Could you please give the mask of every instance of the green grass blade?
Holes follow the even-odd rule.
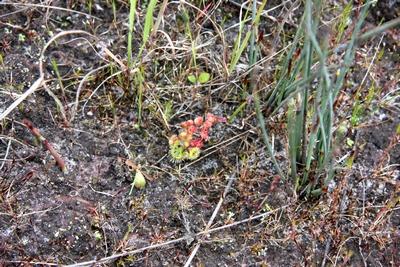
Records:
[[[152,29],[154,22],[153,14],[157,3],[157,0],[151,0],[148,5],[146,13],[145,20],[142,37],[142,43],[137,57],[136,58],[135,63],[140,60],[144,49],[147,42],[151,34]]]
[[[245,101],[239,105],[234,111],[230,117],[229,115],[228,123],[232,123],[238,115],[245,107],[247,103],[247,101]]]
[[[233,73],[232,72],[235,68],[243,52],[248,45],[248,44],[250,40],[251,34],[253,30],[247,32],[243,41],[240,45],[237,46],[239,50],[234,50],[233,55],[234,55],[229,65],[229,73]],[[261,15],[267,2],[267,0],[263,0],[263,2],[262,2],[257,10],[256,14],[254,16],[254,11],[253,13],[252,26],[251,24],[252,29],[253,29],[257,27],[259,23]],[[252,60],[254,59],[254,50],[253,48],[252,53],[249,54],[251,58],[249,59]],[[255,62],[252,64],[249,65],[253,65]],[[254,4],[253,7],[254,9]]]
[[[353,6],[353,1],[349,1],[349,2],[345,7],[343,10],[338,23],[337,30],[338,28],[337,33],[336,42],[339,43],[340,43],[341,40],[346,27],[347,27],[350,17]]]
[[[357,37],[361,31],[361,27],[367,15],[367,11],[374,1],[372,0],[368,0],[366,4],[363,7],[361,11],[360,17],[355,27],[351,38],[347,46],[347,47],[344,58],[344,63],[342,67],[340,68],[339,72],[339,76],[338,76],[335,84],[334,85],[333,92],[333,96],[335,99],[343,85],[343,84],[345,76],[347,73],[349,69],[354,57],[355,51],[354,47],[355,47]]]
[[[255,93],[254,99],[256,112],[257,118],[258,119],[262,134],[262,137],[264,142],[267,147],[267,150],[270,156],[276,170],[281,178],[284,179],[286,177],[279,165],[274,155],[271,144],[265,124],[266,124],[264,117],[262,114],[260,105],[260,101],[257,94]]]
[[[229,69],[228,70],[230,74],[234,69],[236,66],[241,54],[239,52],[241,44],[242,33],[245,25],[245,21],[247,20],[248,14],[248,10],[245,14],[243,21],[240,17],[239,27],[239,31],[235,41],[232,53],[233,56],[229,65]]]
[[[133,31],[135,16],[135,14],[137,2],[136,0],[130,0],[130,5],[129,22],[128,35],[127,54],[127,58],[128,64],[127,64],[129,69],[132,69],[133,64],[132,57],[132,45]]]
[[[146,14],[144,27],[143,32],[142,45],[146,45],[144,44],[147,43],[148,40],[154,23],[154,19],[153,16],[156,4],[157,4],[157,0],[151,0],[147,8]]]
[[[296,102],[293,97],[288,102],[287,123],[288,134],[289,148],[289,156],[290,162],[291,176],[295,184],[296,188],[297,188],[299,182],[297,178],[297,162],[300,149],[300,138],[299,133],[301,133],[301,128],[299,128],[302,124],[298,122],[300,113],[297,111]]]

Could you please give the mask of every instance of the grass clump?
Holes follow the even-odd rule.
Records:
[[[348,41],[342,64],[340,64],[339,69],[330,66],[331,62],[329,57],[333,54],[334,48],[330,47],[329,30],[321,21],[325,2],[306,0],[304,14],[298,29],[278,74],[275,86],[272,90],[268,92],[264,102],[260,103],[256,88],[257,83],[256,79],[252,79],[254,88],[253,93],[255,100],[256,110],[263,137],[278,173],[284,178],[289,175],[293,179],[297,192],[307,195],[321,193],[331,180],[335,172],[335,165],[332,153],[333,149],[335,114],[334,103],[343,86],[343,82],[353,60],[356,47],[356,39],[360,34],[361,27],[366,17],[368,8],[372,5],[373,1],[369,1],[363,6],[354,26],[350,40]],[[289,154],[290,170],[286,175],[281,169],[274,157],[260,105],[266,106],[270,115],[278,111],[280,107],[287,106],[286,114],[289,146]],[[339,36],[341,39],[350,15],[352,6],[350,2],[345,8],[339,28]],[[254,38],[249,51],[250,65],[255,64],[257,57]],[[256,14],[256,5],[254,0],[253,13]],[[253,25],[257,22],[256,18],[253,14]],[[257,34],[253,28],[252,35]]]

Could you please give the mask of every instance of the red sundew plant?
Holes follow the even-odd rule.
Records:
[[[189,120],[181,123],[182,131],[177,135],[173,135],[169,138],[170,152],[171,156],[174,161],[193,160],[197,159],[200,155],[201,149],[209,138],[209,133],[212,127],[217,123],[222,122],[226,122],[226,118],[217,116],[208,112],[204,119],[200,116],[193,120]]]

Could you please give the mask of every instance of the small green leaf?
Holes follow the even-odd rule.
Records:
[[[354,161],[354,154],[352,157],[351,155],[348,159],[347,157],[346,163],[346,167],[350,169],[351,168],[352,168]]]
[[[22,33],[18,34],[18,41],[21,42],[25,42],[26,38],[27,37],[23,34]]]
[[[149,38],[153,25],[153,14],[157,1],[155,0],[151,0],[147,8],[146,16],[145,19],[145,23],[143,31],[142,44],[144,45],[147,41]]]
[[[400,135],[400,124],[398,124],[396,130],[396,134],[399,135]]]
[[[343,136],[344,135],[348,132],[348,128],[345,122],[344,122],[342,123],[341,123],[337,130],[339,135]]]
[[[189,74],[188,79],[192,84],[196,84],[197,80],[195,76],[194,75],[190,75]]]
[[[102,235],[97,229],[94,233],[94,236],[97,241],[103,240],[102,239]]]
[[[210,79],[210,74],[206,72],[203,72],[199,75],[198,80],[200,84],[202,84],[207,83]]]
[[[354,145],[354,141],[352,139],[348,138],[346,140],[346,144],[350,147],[352,147]]]
[[[170,119],[173,114],[173,102],[174,101],[171,100],[167,101],[164,105],[164,113],[166,121],[169,122]]]
[[[377,60],[381,60],[384,54],[385,50],[383,47],[379,52],[377,58]]]

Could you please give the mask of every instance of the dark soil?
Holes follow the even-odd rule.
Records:
[[[318,198],[304,199],[296,195],[292,182],[279,180],[260,137],[252,107],[248,106],[232,123],[222,123],[214,126],[208,145],[198,161],[174,163],[169,155],[168,137],[179,132],[179,123],[210,112],[228,118],[244,99],[237,85],[246,82],[239,68],[236,81],[231,83],[219,75],[222,41],[214,38],[211,45],[199,51],[199,66],[212,74],[214,84],[204,87],[191,86],[175,67],[179,65],[183,74],[193,70],[183,68],[190,60],[190,49],[183,57],[178,50],[176,59],[164,58],[163,50],[158,51],[145,63],[148,87],[144,93],[142,118],[139,122],[137,101],[116,81],[107,82],[89,101],[89,96],[104,79],[112,74],[108,71],[98,72],[83,88],[76,118],[68,126],[53,98],[42,88],[31,95],[0,124],[0,266],[18,266],[46,264],[64,265],[96,260],[186,236],[184,241],[99,263],[112,266],[183,266],[201,237],[193,235],[204,230],[230,179],[235,179],[211,227],[215,228],[245,219],[264,212],[274,211],[269,215],[206,235],[193,261],[192,266],[322,266],[400,266],[400,212],[399,208],[400,152],[398,129],[400,124],[399,69],[398,53],[400,32],[397,27],[386,34],[382,40],[383,57],[376,60],[365,84],[366,91],[373,82],[379,90],[374,101],[365,109],[359,124],[349,130],[346,136],[354,141],[354,145],[339,144],[337,175],[325,193]],[[38,62],[40,51],[51,36],[63,30],[79,29],[87,31],[101,39],[118,58],[125,60],[128,14],[127,1],[117,1],[117,21],[113,21],[111,1],[95,1],[90,11],[86,1],[52,1],[51,5],[91,13],[92,17],[66,11],[18,5],[0,5],[0,53],[3,61],[0,67],[0,114],[39,77]],[[49,48],[45,64],[48,89],[58,96],[69,115],[74,103],[79,82],[86,73],[105,64],[92,49],[90,43],[77,34],[60,39]],[[358,50],[358,61],[346,83],[342,120],[350,120],[353,94],[358,88],[379,41],[377,37],[365,43]],[[277,32],[279,22],[286,21],[285,30],[294,32],[300,14],[297,8],[289,19],[286,15],[291,6],[287,3],[269,14],[277,19],[263,22],[266,51],[272,50],[269,34]],[[280,165],[287,169],[287,141],[283,117],[279,114],[268,121],[268,127],[275,140],[274,147]],[[42,148],[21,121],[25,118],[30,119],[66,161],[68,173],[61,173],[50,153]],[[172,3],[166,10],[162,30],[169,34],[176,46],[186,38],[179,22],[181,11]],[[213,13],[213,18],[225,28],[238,22],[239,9],[235,4],[224,3]],[[377,10],[381,3],[371,13],[366,27],[376,26],[382,18],[389,20],[399,12],[393,9],[387,14]],[[135,172],[129,163],[134,163],[146,177],[147,185],[141,190],[131,187]],[[159,111],[170,100],[173,104],[173,114],[167,127]],[[56,60],[65,90],[63,94],[50,59]],[[156,38],[154,46],[168,46],[168,41],[161,35]],[[226,42],[232,47],[237,31],[227,32]],[[202,30],[215,35],[213,25],[204,24]],[[354,162],[350,167],[342,162],[354,156]],[[140,35],[142,23],[136,22],[135,31]],[[267,10],[281,1],[268,1]],[[239,63],[246,65],[248,60],[244,57]],[[202,41],[207,42],[209,37],[204,33]],[[166,66],[162,74],[158,66]],[[273,78],[274,66],[268,75]],[[192,19],[198,14],[192,10]],[[135,48],[141,44],[138,38]],[[140,8],[147,6],[141,1]]]

